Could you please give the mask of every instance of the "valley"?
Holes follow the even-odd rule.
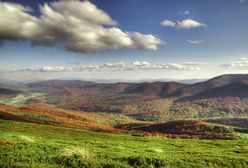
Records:
[[[248,75],[240,75],[223,75],[206,81],[193,84],[187,84],[171,82],[136,83],[115,83],[111,84],[97,83],[87,81],[67,80],[55,80],[36,82],[23,85],[19,85],[15,86],[15,90],[26,91],[10,99],[1,100],[4,103],[15,104],[15,101],[23,101],[23,104],[47,104],[64,109],[88,112],[116,113],[125,115],[139,120],[148,121],[157,121],[157,122],[174,120],[189,119],[199,119],[225,117],[223,118],[248,117],[248,88]],[[24,96],[23,100],[18,100]],[[240,85],[245,86],[240,88]]]
[[[248,19],[248,0],[103,0],[0,0],[0,168],[248,168]]]
[[[86,81],[54,80],[14,85],[2,85],[0,103],[0,167],[121,167],[172,167],[178,166],[195,167],[197,161],[197,167],[233,167],[245,167],[248,163],[248,126],[248,101],[246,83],[248,76],[244,75],[224,75],[207,81],[193,84],[185,84],[165,82],[143,83],[117,83],[111,84],[97,83]],[[222,90],[241,82],[246,86],[232,89]],[[30,161],[28,158],[31,153],[35,153]]]

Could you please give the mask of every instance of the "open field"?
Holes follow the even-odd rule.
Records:
[[[208,140],[190,139],[147,137],[133,136],[125,134],[110,134],[97,132],[93,132],[45,125],[24,123],[0,120],[0,167],[246,167],[248,164],[248,138],[247,134],[242,134],[240,140]]]

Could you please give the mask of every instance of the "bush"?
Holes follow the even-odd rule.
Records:
[[[90,168],[94,166],[90,163],[90,162],[83,158],[81,157],[83,156],[76,154],[72,154],[74,155],[68,155],[55,157],[54,160],[56,163],[64,167],[77,168]]]
[[[162,160],[154,158],[137,157],[136,157],[132,156],[134,157],[130,157],[123,159],[127,161],[130,166],[138,168],[158,168],[165,167],[165,162]]]

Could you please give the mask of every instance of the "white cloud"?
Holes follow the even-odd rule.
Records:
[[[157,70],[162,69],[166,70],[187,71],[196,70],[200,70],[200,67],[197,66],[207,64],[203,62],[184,62],[180,64],[170,63],[157,64],[153,64],[149,62],[145,61],[133,61],[135,62],[127,63],[127,64],[122,62],[118,63],[106,63],[102,65],[96,66],[98,67],[94,69],[97,71],[129,71],[148,70]],[[87,66],[79,68],[82,71],[89,71],[89,69],[92,70],[91,66]]]
[[[245,3],[247,1],[245,0],[240,0],[240,3]]]
[[[162,22],[161,23],[162,26],[171,27],[181,29],[189,29],[201,27],[207,27],[207,25],[203,23],[190,19],[184,19],[186,20],[178,21],[174,22],[170,20],[166,20]]]
[[[128,35],[130,36],[134,43],[133,46],[134,48],[144,50],[144,49],[147,50],[156,50],[158,49],[158,45],[163,44],[161,43],[166,43],[164,42],[155,36],[150,34],[146,35],[142,34],[138,32],[129,32]]]
[[[238,60],[230,62],[230,63],[221,64],[220,66],[224,68],[231,69],[239,69],[248,70],[248,58],[242,57],[243,58],[239,58]]]
[[[200,70],[200,68],[198,67],[185,65],[181,64],[168,63],[166,64],[160,64],[155,66],[154,69],[159,69],[174,70],[189,71],[196,70]]]
[[[191,13],[189,12],[191,11],[187,10],[182,13],[185,15],[189,15]]]
[[[131,64],[135,66],[149,66],[152,64],[146,61],[136,61],[131,63]]]
[[[188,66],[197,65],[207,65],[207,63],[205,62],[194,62],[188,61],[190,62],[185,62],[181,64],[186,65],[190,65]]]
[[[161,23],[162,26],[172,27],[176,27],[176,23],[170,20],[165,20],[162,22]]]
[[[55,66],[48,66],[44,67],[38,70],[41,72],[69,72],[73,71],[73,68],[69,67]]]
[[[89,1],[70,0],[70,1],[62,0],[49,3],[40,6],[41,17],[35,17],[29,14],[30,8],[28,8],[18,4],[5,2],[0,2],[0,41],[9,40],[31,40],[33,45],[52,46],[59,44],[64,45],[67,50],[75,52],[81,52],[86,53],[95,52],[103,50],[124,48],[128,48],[146,50],[158,50],[158,45],[162,45],[163,41],[154,35],[148,34],[148,35],[135,32],[125,32],[116,27],[117,22],[110,17],[107,13],[97,7]]]
[[[31,72],[48,73],[55,72],[53,73],[64,72],[105,72],[112,71],[110,72],[127,71],[131,71],[152,70],[162,70],[183,71],[191,71],[200,70],[199,66],[207,64],[208,63],[202,62],[191,62],[175,63],[171,63],[153,64],[149,62],[145,61],[133,61],[135,62],[127,63],[122,62],[116,63],[106,63],[101,65],[97,65],[77,66],[72,67],[54,66],[47,66],[42,68],[36,69],[30,69],[14,70],[14,72]]]
[[[181,15],[189,15],[190,13],[190,11],[189,10],[185,10],[185,11],[182,12],[181,10],[179,13]]]
[[[187,19],[182,21],[177,21],[177,27],[181,29],[188,29],[200,27],[206,27],[206,24],[201,23],[197,21],[191,19]]]
[[[187,40],[187,42],[191,44],[195,44],[195,45],[203,43],[203,40]]]
[[[0,2],[0,41],[8,40],[12,40],[23,39],[21,40],[27,39],[31,39],[35,36],[36,36],[39,31],[39,28],[37,24],[38,20],[38,19],[26,13],[30,11],[30,8],[19,5],[14,3],[10,3]]]

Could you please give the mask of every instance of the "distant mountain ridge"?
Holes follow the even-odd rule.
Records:
[[[192,84],[187,84],[175,82],[153,82],[149,83],[147,82],[137,83],[133,83],[121,82],[112,84],[110,83],[97,83],[89,81],[73,80],[52,80],[36,82],[27,84],[27,87],[36,91],[47,92],[52,92],[61,91],[66,88],[68,90],[82,90],[89,94],[101,94],[102,92],[106,93],[117,94],[134,94],[147,95],[171,98],[177,98],[185,101],[198,99],[218,97],[222,97],[233,96],[243,98],[248,97],[248,74],[233,74],[229,75],[223,75],[210,79],[206,81]]]
[[[232,83],[228,85],[226,85],[219,87],[208,90],[192,96],[183,98],[181,100],[191,101],[201,99],[217,98],[220,97],[235,97],[244,98],[248,98],[248,85],[247,83],[239,82],[235,82],[237,83]]]
[[[133,93],[142,94],[155,95],[159,95],[161,96],[170,94],[183,87],[187,86],[187,84],[185,84],[174,82],[155,82],[151,83],[139,83],[131,86],[125,89],[123,93]]]
[[[191,100],[207,98],[220,97],[225,97],[230,96],[239,97],[241,98],[248,97],[248,91],[246,88],[247,83],[248,79],[248,74],[235,74],[233,75],[222,75],[211,79],[204,82],[201,82],[190,85],[178,90],[170,96],[174,96],[176,97],[183,98],[183,100]]]
[[[112,83],[97,83],[89,81],[73,80],[52,80],[36,82],[11,86],[0,86],[0,88],[9,88],[10,90],[0,90],[0,96],[3,103],[10,103],[37,104],[45,104],[54,106],[69,110],[88,112],[119,113],[139,120],[152,121],[158,121],[199,118],[232,117],[247,117],[248,89],[248,75],[238,75],[222,75],[206,81],[193,84],[188,84],[173,82],[154,82],[130,83],[126,82]],[[12,88],[15,92],[10,91]]]
[[[86,81],[76,80],[49,80],[45,81],[42,81],[30,83],[26,84],[25,86],[29,88],[33,88],[31,89],[35,91],[48,92],[54,92],[54,91],[62,89],[66,87],[71,88],[82,88],[88,86],[92,86],[96,84],[95,82]]]

